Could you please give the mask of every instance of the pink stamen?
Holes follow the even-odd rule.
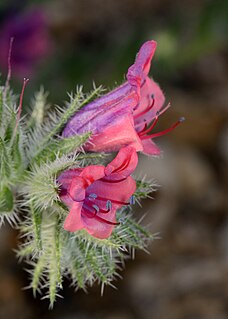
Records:
[[[83,207],[83,211],[89,219],[90,218],[94,218],[107,224],[112,225],[118,225],[121,223],[112,222],[97,215],[98,212],[101,212],[101,210],[97,211],[94,207],[90,207],[86,205],[85,206],[87,207]],[[94,214],[90,209],[90,208],[94,209]],[[107,213],[107,211],[104,212]],[[92,214],[94,215],[91,215]]]
[[[171,105],[169,102],[166,107],[165,107],[156,113],[158,113],[156,116],[156,117],[161,115],[168,110],[171,106]]]
[[[145,109],[139,113],[135,115],[133,115],[134,119],[136,119],[150,111],[153,107],[155,102],[155,100],[153,97],[152,102],[149,106],[145,107],[147,108]]]
[[[118,225],[121,223],[117,222],[112,222],[101,217],[97,215],[93,218],[97,218],[96,219],[101,221],[107,224],[112,225]]]
[[[138,134],[140,138],[144,136],[148,133],[152,131],[152,130],[156,125],[158,121],[158,117],[156,117],[153,123],[148,129],[144,130],[143,130],[140,132]]]
[[[139,135],[144,132],[147,128],[147,123],[146,123],[141,131],[138,132],[138,136]]]
[[[181,118],[175,123],[170,127],[160,132],[149,135],[143,136],[141,137],[142,141],[144,139],[149,139],[161,136],[166,134],[174,129],[186,119],[182,117],[183,118]]]

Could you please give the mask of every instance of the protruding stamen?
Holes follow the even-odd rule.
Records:
[[[174,129],[186,119],[183,117],[182,116],[179,120],[170,127],[160,132],[149,135],[143,136],[142,135],[141,139],[149,139],[161,136],[166,134]]]
[[[140,137],[141,139],[141,137],[146,135],[147,133],[151,132],[156,125],[158,121],[158,117],[156,117],[153,123],[149,128],[138,133]]]
[[[99,207],[96,205],[92,205],[92,207],[96,210],[97,214],[99,211]]]
[[[171,105],[169,102],[166,107],[165,107],[159,111],[156,112],[156,117],[160,116],[161,115],[168,110],[171,106]]]
[[[88,205],[87,206],[84,202],[83,207],[84,211],[86,214],[88,218],[94,218],[97,214],[99,211],[99,207],[97,205],[93,205],[92,207]]]

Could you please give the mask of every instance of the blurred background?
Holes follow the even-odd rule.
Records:
[[[74,292],[66,279],[64,284],[63,299],[58,299],[53,311],[48,310],[48,301],[33,298],[31,290],[21,290],[29,284],[25,263],[18,264],[13,250],[17,247],[18,234],[6,225],[0,231],[0,318],[34,319],[38,318],[89,319],[228,319],[228,313],[228,172],[228,2],[224,0],[207,1],[203,0],[139,0],[74,0],[20,1],[0,0],[0,66],[3,82],[7,72],[7,55],[10,36],[14,36],[12,56],[12,86],[19,94],[23,77],[30,77],[30,82],[26,89],[26,105],[42,85],[49,93],[49,102],[61,104],[67,97],[66,93],[74,90],[77,84],[83,84],[85,90],[91,89],[94,80],[97,85],[102,84],[111,89],[122,82],[129,66],[133,63],[136,53],[143,42],[149,39],[157,40],[158,46],[150,73],[165,92],[167,102],[171,101],[172,107],[160,120],[158,130],[166,128],[181,116],[187,118],[186,122],[171,133],[156,140],[163,150],[163,158],[157,159],[141,156],[136,176],[147,176],[162,185],[153,196],[155,200],[146,200],[141,208],[136,208],[136,218],[147,212],[143,224],[150,224],[151,232],[160,233],[160,239],[151,243],[148,254],[137,251],[135,261],[126,261],[126,268],[122,273],[123,279],[115,283],[117,290],[107,287],[104,296],[100,297],[100,286],[88,287],[88,295],[82,291]]]

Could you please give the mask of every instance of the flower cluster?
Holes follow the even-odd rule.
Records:
[[[94,237],[103,238],[109,237],[116,222],[115,217],[115,211],[123,205],[130,205],[128,201],[135,191],[135,181],[129,176],[134,170],[137,164],[137,156],[136,152],[140,151],[148,155],[159,155],[161,151],[152,139],[165,134],[173,129],[183,120],[182,118],[169,128],[161,132],[156,133],[152,132],[158,120],[158,117],[168,109],[169,105],[164,106],[165,98],[158,84],[148,77],[151,63],[156,47],[156,41],[148,41],[142,45],[133,65],[128,69],[126,82],[111,92],[86,105],[69,120],[62,133],[65,138],[91,131],[92,135],[91,140],[84,145],[85,151],[100,152],[108,152],[119,151],[117,156],[106,168],[102,166],[89,166],[85,168],[69,170],[61,174],[58,180],[61,185],[60,198],[71,209],[65,221],[64,228],[69,231],[75,231],[83,228]]]
[[[164,105],[165,98],[158,84],[148,77],[151,62],[156,46],[156,41],[149,41],[143,44],[134,63],[128,70],[125,83],[102,97],[103,87],[94,88],[92,92],[84,94],[80,86],[70,100],[65,106],[52,108],[48,106],[46,93],[42,90],[35,95],[31,109],[31,113],[21,117],[23,104],[23,96],[28,80],[24,79],[22,90],[19,99],[18,107],[15,107],[16,98],[10,89],[11,59],[15,66],[15,53],[19,58],[22,51],[26,51],[23,70],[28,69],[33,56],[31,42],[43,39],[36,49],[37,56],[42,53],[46,46],[39,24],[41,17],[36,13],[33,18],[25,16],[22,24],[20,19],[15,23],[7,25],[0,31],[0,58],[4,51],[4,46],[6,39],[1,32],[10,35],[18,30],[18,36],[13,45],[11,40],[8,58],[8,74],[5,85],[0,88],[0,226],[6,219],[12,226],[17,225],[23,242],[19,244],[18,256],[27,260],[30,265],[31,287],[34,293],[44,290],[52,307],[61,288],[64,277],[72,279],[72,283],[75,287],[84,289],[95,282],[100,282],[102,287],[112,282],[125,258],[135,249],[145,249],[149,241],[155,237],[134,219],[130,206],[135,202],[148,197],[155,189],[155,185],[145,180],[136,180],[131,176],[138,163],[138,152],[157,157],[161,152],[154,139],[170,131],[180,123],[181,119],[165,130],[157,133],[153,132],[160,115],[170,107]],[[23,48],[18,47],[19,42]]]

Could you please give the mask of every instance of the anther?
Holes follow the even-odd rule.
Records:
[[[89,199],[96,199],[97,197],[98,196],[94,193],[90,193],[89,195]]]
[[[107,200],[106,205],[107,210],[109,210],[109,212],[112,208],[112,202],[109,200]]]
[[[161,136],[166,134],[174,129],[186,119],[183,117],[182,116],[179,120],[170,127],[160,132],[148,135],[144,136],[146,135],[141,136],[141,139],[149,139]]]
[[[119,217],[119,221],[121,224],[125,224],[126,223],[126,219],[122,217],[120,219]]]
[[[92,206],[96,211],[97,214],[99,211],[99,207],[96,205],[92,205]]]
[[[135,196],[133,194],[130,198],[130,205],[134,205],[135,203]]]

